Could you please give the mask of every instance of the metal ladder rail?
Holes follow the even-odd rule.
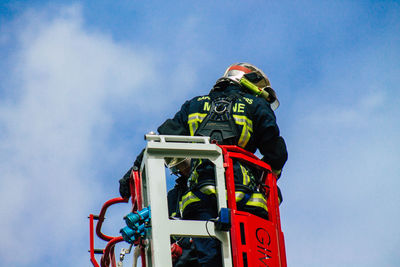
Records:
[[[171,136],[149,134],[144,137],[148,140],[141,167],[142,179],[143,206],[151,206],[152,218],[150,232],[150,246],[147,252],[146,261],[149,266],[172,266],[170,246],[170,236],[215,237],[221,241],[223,260],[223,267],[232,267],[232,259],[230,237],[229,232],[218,231],[211,227],[207,230],[205,226],[205,221],[183,220],[170,220],[168,216],[166,179],[164,161],[165,157],[183,157],[209,159],[215,166],[217,197],[218,208],[226,208],[227,204],[225,188],[224,164],[222,152],[221,148],[215,144],[210,144],[209,137]]]

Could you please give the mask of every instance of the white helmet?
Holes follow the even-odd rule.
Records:
[[[259,69],[253,65],[248,63],[234,63],[227,68],[222,78],[220,78],[216,83],[224,81],[229,80],[240,85],[244,85],[241,82],[242,78],[246,78],[246,80],[256,86],[260,92],[266,91],[269,94],[261,94],[270,104],[272,109],[275,110],[279,107],[279,102],[276,95],[275,91],[271,87],[270,82],[266,75]]]

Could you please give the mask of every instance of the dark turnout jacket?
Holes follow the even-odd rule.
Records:
[[[275,115],[268,102],[264,99],[242,91],[239,86],[231,85],[224,89],[212,91],[209,95],[193,97],[193,99],[186,101],[175,115],[173,119],[166,120],[158,129],[159,134],[184,135],[194,135],[196,130],[209,112],[211,98],[226,96],[232,94],[237,94],[238,96],[233,106],[233,116],[240,134],[237,145],[253,153],[258,149],[263,156],[263,160],[271,166],[275,170],[281,170],[287,159],[287,152],[285,142],[280,134]]]
[[[234,144],[252,153],[258,149],[263,156],[262,160],[269,164],[274,171],[279,174],[287,159],[287,152],[285,142],[281,136],[276,121],[275,115],[268,102],[264,99],[242,91],[240,87],[232,84],[225,87],[216,88],[208,95],[194,97],[190,100],[186,101],[172,119],[166,120],[158,129],[159,134],[172,135],[196,135],[196,131],[209,114],[212,101],[221,97],[234,96],[231,107],[233,120],[237,129],[237,137]],[[200,190],[206,186],[215,184],[213,165],[207,160],[196,160],[192,162],[192,174],[189,179],[191,192],[183,196],[180,209],[184,216],[185,210],[196,210],[196,205],[192,204],[199,204],[203,194],[200,191],[210,194],[210,190]],[[261,195],[254,194],[256,186],[255,181],[256,171],[238,162],[234,162],[234,172],[236,189],[241,188],[249,196],[246,200],[248,205],[253,205],[253,208],[260,208],[266,211],[265,201]],[[237,196],[237,201],[244,197]],[[189,209],[185,209],[192,206],[195,208]]]
[[[206,118],[210,111],[213,100],[222,97],[234,96],[232,102],[232,115],[237,133],[237,137],[234,144],[252,153],[256,153],[257,148],[263,156],[262,160],[269,164],[274,171],[279,174],[287,159],[287,152],[285,142],[280,134],[275,115],[268,102],[264,99],[245,92],[239,86],[230,84],[213,88],[209,95],[197,96],[185,102],[172,119],[167,119],[158,129],[159,134],[166,135],[182,135],[193,136],[201,124]],[[194,160],[190,180],[190,193],[183,196],[180,209],[183,214],[184,209],[200,201],[196,192],[201,186],[214,184],[214,172],[213,165],[207,160]],[[251,191],[254,190],[254,171],[247,167],[235,161],[234,168],[235,184],[243,186]],[[253,199],[256,206],[266,209],[264,202],[261,206],[255,202],[259,201],[255,195],[249,202]],[[140,167],[141,159],[141,155],[139,155],[135,162],[135,166]],[[124,178],[119,181],[123,185]],[[190,195],[192,191],[196,194]],[[193,201],[194,197],[198,200]],[[128,178],[128,172],[125,178]]]

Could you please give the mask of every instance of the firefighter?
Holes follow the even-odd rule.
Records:
[[[269,164],[276,175],[280,177],[282,169],[287,159],[287,152],[285,142],[280,133],[274,112],[279,105],[275,91],[273,90],[267,77],[260,69],[249,63],[236,63],[229,66],[222,77],[218,80],[208,95],[194,97],[193,99],[186,101],[172,119],[166,120],[158,129],[159,134],[172,135],[209,136],[212,141],[225,145],[236,145],[254,154],[257,149],[263,156],[262,160]],[[192,159],[191,164],[191,171],[188,180],[188,190],[182,195],[179,205],[180,214],[183,219],[198,220],[207,220],[218,217],[218,212],[216,203],[214,167],[210,161],[202,159]],[[250,212],[264,218],[268,217],[266,201],[263,195],[257,191],[257,171],[237,161],[234,164],[234,173],[236,192],[236,198],[238,209]],[[193,238],[197,251],[198,258],[201,266],[221,266],[220,244],[217,240],[208,238]],[[120,181],[120,192],[123,197],[130,197],[128,181],[129,171]],[[136,160],[134,165],[140,167],[142,153]]]

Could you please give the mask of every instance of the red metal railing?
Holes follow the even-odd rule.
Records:
[[[104,221],[106,212],[109,207],[115,204],[122,203],[128,203],[129,199],[119,197],[108,200],[104,203],[102,207],[99,215],[89,214],[90,242],[90,260],[95,267],[107,267],[111,265],[112,267],[116,267],[115,252],[115,245],[123,240],[122,236],[109,236],[103,233],[101,229]],[[139,174],[137,170],[132,170],[129,182],[130,187],[132,206],[132,212],[136,210],[141,207],[141,187]],[[108,242],[104,249],[95,249],[94,244],[94,233],[101,239]],[[100,266],[95,257],[95,254],[102,254]],[[142,260],[145,267],[144,256],[144,248],[141,251]],[[96,230],[94,232],[94,220],[97,220]]]
[[[233,265],[235,267],[261,266],[280,267],[287,267],[286,260],[284,238],[281,228],[278,197],[276,181],[276,176],[272,173],[271,168],[268,164],[259,159],[253,154],[236,146],[220,146],[223,151],[228,202],[228,206],[231,210],[232,220],[231,236]],[[268,219],[264,219],[252,214],[238,210],[236,203],[233,164],[234,159],[247,165],[260,170],[264,173],[261,180],[262,184],[261,190],[266,198],[268,210]],[[115,254],[115,244],[124,240],[121,236],[115,237],[106,235],[101,232],[101,228],[104,221],[106,211],[111,206],[118,203],[127,203],[129,199],[115,198],[104,203],[99,215],[90,214],[90,260],[95,267],[107,267],[109,266],[116,267]],[[142,208],[142,202],[141,181],[138,171],[135,170],[131,172],[130,183],[132,206],[132,212]],[[108,243],[104,249],[94,249],[94,233],[100,238]],[[142,267],[146,267],[145,254],[144,248],[141,248]],[[95,254],[104,254],[101,258],[100,266],[95,257]],[[96,231],[94,231],[94,220],[98,220],[96,227]],[[134,244],[139,245],[141,240]]]
[[[228,206],[231,210],[232,214],[232,220],[231,237],[233,261],[234,267],[258,266],[287,267],[286,260],[284,238],[281,228],[278,197],[276,181],[277,177],[273,174],[269,165],[259,159],[251,153],[236,146],[219,146],[222,148],[224,157],[224,166],[226,169],[226,182],[228,197]],[[261,190],[266,198],[268,211],[268,219],[264,219],[249,213],[237,210],[235,191],[235,187],[233,171],[233,159],[264,172]]]

